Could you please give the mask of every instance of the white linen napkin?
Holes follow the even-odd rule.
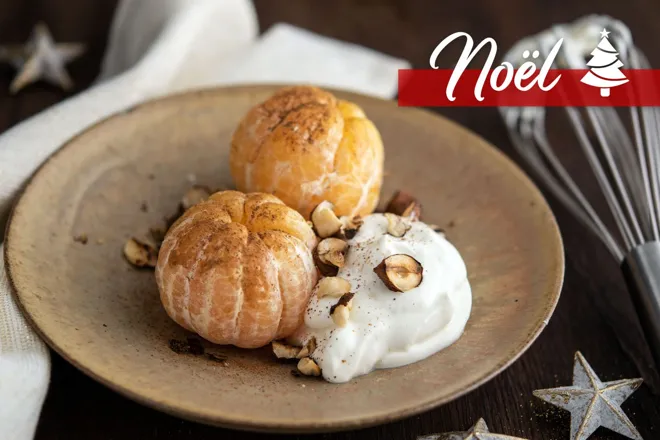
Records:
[[[336,41],[284,24],[275,25],[258,39],[258,23],[252,3],[248,0],[122,0],[116,11],[100,76],[95,86],[46,110],[0,135],[0,231],[3,231],[11,206],[26,180],[47,157],[67,140],[88,126],[110,115],[147,99],[188,89],[215,85],[244,83],[312,83],[322,86],[351,90],[386,98],[392,98],[397,88],[397,69],[410,67],[408,63],[359,46]],[[11,295],[4,268],[3,249],[0,244],[0,439],[22,440],[33,438],[50,377],[49,350],[27,324]]]

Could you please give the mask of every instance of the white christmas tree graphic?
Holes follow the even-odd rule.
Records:
[[[610,96],[610,88],[618,86],[630,82],[619,68],[623,67],[623,63],[617,58],[618,53],[609,41],[608,37],[609,32],[604,29],[601,33],[601,41],[591,54],[592,58],[586,65],[592,68],[581,80],[583,83],[600,88],[600,96],[605,97]]]

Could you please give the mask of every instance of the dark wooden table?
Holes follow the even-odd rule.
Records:
[[[510,368],[474,392],[440,408],[403,421],[360,431],[308,437],[331,439],[357,439],[402,440],[415,439],[417,435],[468,428],[480,417],[484,417],[493,431],[539,440],[568,439],[569,415],[534,399],[532,389],[571,384],[573,353],[580,349],[603,380],[636,377],[643,371],[650,380],[658,382],[617,266],[602,247],[552,197],[548,197],[563,233],[567,257],[566,278],[561,300],[550,324],[525,355]],[[423,0],[335,0],[329,3],[316,0],[255,0],[262,31],[277,22],[284,21],[330,36],[370,47],[411,61],[415,67],[426,67],[431,50],[447,35],[458,30],[468,32],[478,41],[490,35],[495,38],[503,52],[522,36],[540,31],[557,22],[566,22],[592,12],[609,14],[622,20],[632,28],[636,41],[657,68],[660,64],[660,39],[657,34],[660,21],[660,3],[656,0],[475,0],[453,1]],[[136,404],[99,385],[54,354],[52,381],[35,438],[42,440],[178,439],[265,438],[264,434],[243,433],[204,426],[175,418]],[[36,20],[46,20],[57,41],[82,41],[90,46],[89,52],[69,67],[80,91],[91,83],[98,70],[116,0],[3,0],[0,4],[0,42],[24,42]],[[6,93],[14,72],[6,66],[0,67],[0,132],[68,96],[55,88],[38,83],[12,98]],[[516,159],[495,109],[451,109],[438,112],[472,129]],[[646,440],[660,439],[660,399],[645,385],[622,406]],[[577,156],[577,145],[557,133],[563,155]],[[461,48],[458,44],[444,51],[439,62],[449,68]],[[601,428],[592,439],[623,439]],[[595,192],[595,187],[587,185],[587,192]],[[300,439],[309,436],[285,436]]]

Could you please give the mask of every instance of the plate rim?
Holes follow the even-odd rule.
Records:
[[[439,398],[431,398],[403,409],[366,416],[356,416],[346,419],[333,419],[328,422],[322,420],[310,421],[276,419],[255,421],[251,418],[244,418],[233,416],[225,417],[188,409],[152,399],[123,386],[89,369],[80,361],[69,355],[42,331],[22,302],[12,273],[15,262],[11,254],[11,238],[16,228],[14,224],[15,215],[29,190],[34,185],[42,170],[79,138],[115,118],[143,108],[198,95],[224,93],[251,93],[277,90],[294,84],[252,84],[246,85],[203,87],[152,98],[111,114],[84,128],[51,153],[36,169],[23,186],[11,209],[4,231],[4,248],[5,270],[12,295],[24,317],[33,329],[47,345],[69,363],[92,379],[127,398],[146,406],[180,418],[204,424],[243,431],[298,434],[332,432],[360,429],[393,422],[425,412],[454,400],[471,392],[488,382],[508,368],[524,354],[536,340],[547,325],[555,310],[561,294],[565,273],[565,255],[563,241],[555,215],[542,192],[527,174],[509,157],[477,133],[444,116],[424,108],[412,107],[399,107],[396,101],[362,94],[353,91],[327,87],[322,87],[332,93],[357,97],[404,111],[416,113],[425,118],[441,119],[454,130],[467,134],[478,141],[478,147],[496,160],[523,183],[540,207],[545,210],[549,217],[548,231],[555,246],[554,253],[550,258],[557,269],[553,279],[547,283],[551,287],[542,317],[520,347],[515,350],[510,358],[499,364],[488,374],[478,378],[460,390]]]

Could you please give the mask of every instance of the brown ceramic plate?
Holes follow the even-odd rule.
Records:
[[[425,360],[402,368],[378,371],[337,386],[318,379],[293,377],[293,365],[278,363],[267,349],[249,351],[226,347],[215,349],[229,358],[225,365],[201,356],[176,354],[167,346],[171,338],[185,338],[185,332],[169,319],[160,304],[152,272],[132,269],[122,256],[122,246],[130,235],[147,236],[148,230],[174,211],[193,174],[198,182],[215,187],[232,183],[228,169],[229,139],[234,128],[247,109],[275,91],[274,86],[214,89],[174,96],[144,104],[102,122],[73,139],[47,161],[29,183],[15,209],[7,232],[6,253],[10,278],[25,314],[50,346],[85,373],[131,399],[187,419],[234,428],[269,431],[308,432],[350,429],[388,422],[424,411],[463,395],[499,373],[521,355],[547,324],[559,297],[564,267],[562,243],[553,215],[539,191],[512,162],[480,138],[451,122],[423,110],[398,108],[395,103],[348,93],[337,93],[361,105],[381,131],[386,147],[386,176],[383,199],[387,199],[395,189],[404,188],[417,195],[424,206],[425,220],[442,226],[465,259],[473,292],[473,310],[464,335],[455,345]],[[73,239],[85,233],[87,245]]]

